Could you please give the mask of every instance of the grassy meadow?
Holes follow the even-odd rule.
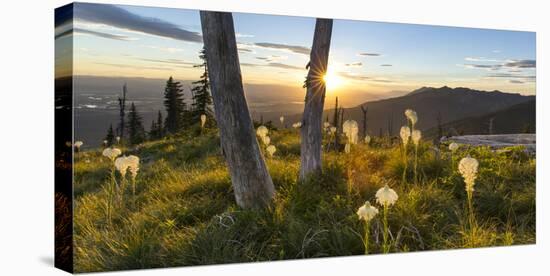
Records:
[[[386,184],[394,190],[400,198],[387,210],[389,253],[526,244],[535,243],[535,159],[518,147],[495,151],[488,148],[462,145],[453,155],[444,144],[437,148],[430,142],[422,141],[418,148],[417,181],[414,172],[414,146],[409,143],[408,164],[403,182],[404,169],[403,146],[396,140],[392,145],[387,138],[374,137],[368,146],[363,142],[352,146],[350,152],[323,151],[323,175],[302,182],[298,181],[300,157],[300,138],[298,129],[271,129],[269,135],[277,150],[271,158],[262,146],[265,159],[276,189],[276,196],[270,208],[263,210],[243,210],[236,205],[229,176],[219,145],[217,130],[210,129],[200,135],[198,126],[194,131],[141,144],[134,148],[121,148],[123,154],[132,154],[140,157],[140,168],[135,181],[135,196],[129,184],[119,203],[109,207],[111,171],[118,180],[121,176],[113,170],[113,162],[102,155],[101,148],[77,152],[74,169],[74,219],[75,271],[82,272],[293,259],[365,254],[365,224],[355,213],[367,201],[376,206],[375,192]],[[474,157],[480,162],[473,196],[473,209],[476,223],[470,228],[466,212],[467,202],[464,180],[457,169],[459,161],[466,156]],[[380,213],[370,221],[369,254],[383,253],[383,225],[382,207]],[[112,209],[110,220],[106,214],[108,207]]]

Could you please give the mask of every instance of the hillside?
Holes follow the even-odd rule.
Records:
[[[420,130],[426,130],[436,126],[438,114],[441,114],[441,119],[444,124],[474,116],[479,116],[505,109],[512,106],[529,101],[534,100],[536,96],[525,96],[518,94],[495,91],[482,91],[465,88],[452,88],[445,86],[440,88],[423,87],[419,89],[400,97],[374,101],[364,103],[368,108],[368,132],[372,135],[378,135],[381,129],[385,135],[388,131],[388,125],[389,121],[393,121],[392,134],[396,135],[400,127],[406,123],[403,111],[408,108],[414,109],[417,113],[420,119],[417,126]],[[362,127],[362,113],[359,105],[354,107],[345,109],[344,116],[345,119],[355,119]],[[332,118],[334,108],[325,110],[325,117]],[[289,116],[289,122],[299,120],[300,115]]]
[[[535,133],[536,129],[536,100],[532,100],[519,104],[494,112],[480,116],[474,116],[444,124],[442,125],[443,129],[444,136],[480,134],[489,134],[490,125],[492,120],[492,134],[530,133]],[[424,137],[437,137],[437,126],[426,131]]]

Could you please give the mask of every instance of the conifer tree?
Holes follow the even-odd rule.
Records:
[[[134,103],[132,102],[129,114],[128,115],[128,122],[127,126],[128,138],[129,142],[133,145],[141,143],[145,140],[145,131],[143,126],[142,119],[137,110]]]
[[[164,136],[163,117],[161,112],[159,109],[158,113],[156,125],[157,129],[157,137],[155,137],[159,139],[163,137],[165,137]]]
[[[184,125],[184,119],[186,106],[183,100],[183,91],[181,83],[174,81],[171,76],[167,81],[164,94],[165,98],[164,103],[166,109],[167,115],[165,120],[164,129],[167,133],[175,133],[181,129]]]
[[[108,130],[107,134],[104,139],[105,140],[107,141],[107,145],[109,146],[113,145],[115,137],[114,134],[113,126],[111,123],[110,126]]]
[[[153,140],[157,139],[159,135],[158,134],[158,127],[155,120],[152,120],[151,125],[149,132],[149,140]]]
[[[214,122],[214,118],[211,106],[212,106],[212,99],[210,93],[210,86],[208,74],[207,62],[207,58],[205,49],[203,48],[200,53],[199,57],[203,62],[200,64],[193,66],[196,67],[201,68],[204,70],[199,80],[192,83],[194,86],[191,90],[193,94],[193,99],[191,117],[191,123],[194,124],[199,122],[201,114],[205,114],[207,117],[207,125]]]
[[[118,97],[119,111],[119,118],[118,135],[122,141],[123,137],[124,139],[124,132],[126,124],[125,121],[126,103],[127,85],[126,82],[123,86],[123,92],[122,97]]]

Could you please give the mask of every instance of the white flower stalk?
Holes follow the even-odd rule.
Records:
[[[458,169],[464,179],[465,185],[465,189],[467,193],[468,213],[468,218],[470,234],[470,240],[473,240],[475,235],[475,228],[476,222],[473,207],[473,196],[475,181],[477,177],[478,169],[479,165],[478,161],[474,158],[466,157],[461,159],[459,163]]]
[[[84,144],[82,141],[76,141],[74,144],[75,147],[77,151],[80,151],[80,147]]]
[[[376,193],[376,202],[383,206],[388,206],[394,205],[397,200],[398,200],[398,196],[396,192],[387,185],[385,185],[385,186],[379,189]]]
[[[422,137],[422,134],[420,130],[413,130],[412,133],[411,138],[412,136],[412,140],[415,146],[418,146],[420,141]]]
[[[134,155],[131,155],[125,158],[128,165],[128,169],[130,172],[132,180],[132,193],[135,197],[136,189],[136,182],[135,180],[139,171],[139,165],[140,161],[139,157],[138,157]]]
[[[204,128],[207,118],[208,117],[204,114],[201,114],[200,117],[201,128]]]
[[[103,150],[102,155],[108,158],[112,161],[114,161],[116,157],[120,156],[121,154],[121,150],[117,148],[107,148]]]
[[[465,185],[465,190],[470,193],[474,191],[475,179],[476,181],[477,176],[479,163],[478,162],[475,158],[467,157],[461,159],[459,163],[458,169],[460,173],[464,179]]]
[[[331,135],[334,135],[336,133],[337,129],[337,128],[333,126],[329,128],[329,133],[330,131]]]
[[[368,254],[368,250],[370,231],[370,222],[378,213],[379,212],[377,208],[371,205],[369,201],[366,201],[364,205],[359,208],[356,213],[357,214],[359,219],[364,221],[365,223],[365,233],[363,241],[365,250],[365,254]]]
[[[348,120],[343,123],[343,131],[346,136],[347,136],[349,143],[353,144],[357,144],[358,140],[358,132],[359,130],[357,122],[353,120]]]
[[[276,151],[276,147],[273,145],[269,145],[266,149],[266,150],[271,158],[272,156],[273,158],[273,156]]]
[[[280,116],[279,120],[280,120],[281,125],[284,125],[284,120],[285,120],[284,116]]]
[[[263,126],[259,126],[256,132],[257,135],[261,138],[265,137],[265,135],[266,137],[269,131],[268,128],[262,125]]]
[[[107,140],[103,140],[104,147],[105,146],[109,145],[108,144],[108,141]]]
[[[329,122],[325,121],[323,125],[325,129],[328,129],[331,125]]]
[[[453,153],[457,151],[459,147],[459,145],[457,143],[453,142],[450,144],[449,145],[449,150]]]
[[[369,145],[371,141],[371,137],[368,135],[366,135],[364,139],[365,144]]]
[[[406,149],[406,147],[409,141],[409,139],[411,135],[411,129],[407,126],[402,126],[400,130],[400,136],[403,144]]]
[[[128,169],[130,165],[130,162],[128,161],[126,156],[116,158],[114,164],[115,168],[118,170],[124,180]]]
[[[117,136],[116,139],[117,143],[120,143],[121,138],[119,137],[121,136]]]
[[[351,152],[351,145],[350,143],[346,143],[344,150],[345,153],[348,154]]]
[[[296,128],[301,128],[302,124],[301,122],[297,122],[292,125],[292,127],[298,129]]]
[[[376,194],[376,199],[379,204],[383,206],[383,253],[388,253],[390,248],[389,241],[388,243],[389,230],[387,216],[389,211],[389,207],[394,204],[398,199],[397,193],[386,184],[384,187],[379,189]]]
[[[270,144],[270,138],[269,136],[265,136],[263,137],[262,138],[262,142],[263,142],[265,146],[269,146]]]
[[[408,110],[405,110],[405,115],[407,118],[411,123],[413,130],[418,120],[417,114],[414,110],[410,109],[406,109]]]

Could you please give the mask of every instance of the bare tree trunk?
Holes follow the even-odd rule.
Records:
[[[330,47],[330,43],[333,23],[332,19],[317,19],[316,22],[312,48],[310,55],[310,66],[306,82],[307,87],[301,132],[301,156],[300,179],[303,179],[310,174],[320,172],[322,168],[321,155],[322,133],[322,122],[326,88],[323,77],[326,74]]]
[[[363,130],[362,134],[364,139],[367,135],[367,119],[368,107],[365,105],[361,105],[361,110],[363,114],[363,122],[362,120],[363,126]]]
[[[237,203],[242,208],[259,208],[267,206],[274,195],[274,185],[267,169],[256,138],[251,118],[245,97],[243,88],[236,42],[232,14],[232,13],[200,11],[203,38],[207,57],[207,63],[216,118],[219,128],[222,151],[228,165]]]

